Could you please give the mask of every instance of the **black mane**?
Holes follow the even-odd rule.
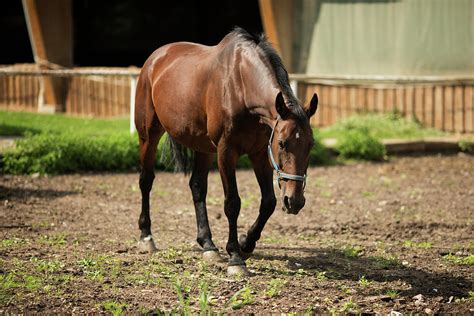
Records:
[[[277,82],[282,92],[286,97],[288,107],[293,114],[300,120],[308,120],[307,115],[292,91],[289,81],[288,72],[284,66],[281,58],[263,33],[259,35],[249,33],[244,29],[236,26],[231,33],[232,33],[241,38],[245,41],[254,43],[261,51],[266,56],[275,76]]]

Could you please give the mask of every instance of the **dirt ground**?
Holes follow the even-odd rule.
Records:
[[[388,313],[392,311],[430,313],[456,312],[465,314],[474,312],[473,264],[474,242],[474,157],[460,154],[447,156],[399,157],[385,163],[359,163],[310,169],[306,192],[307,204],[298,216],[284,214],[279,206],[267,225],[253,257],[246,262],[256,276],[232,279],[227,277],[225,264],[215,266],[204,263],[195,240],[196,228],[193,205],[187,183],[188,178],[180,174],[158,173],[152,193],[152,227],[159,251],[152,255],[139,253],[137,247],[140,198],[137,174],[90,174],[36,177],[0,175],[0,219],[2,243],[0,249],[0,313],[90,313],[127,312],[156,313],[178,311],[196,313],[206,308],[212,312],[265,313],[343,312],[350,313]],[[208,211],[215,242],[224,256],[228,222],[223,213],[223,194],[218,173],[212,172],[209,178]],[[242,206],[238,233],[243,233],[255,219],[260,197],[257,183],[251,170],[237,171]]]

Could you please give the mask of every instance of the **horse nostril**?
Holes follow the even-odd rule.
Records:
[[[289,200],[288,196],[285,196],[283,201],[286,209],[290,209]]]

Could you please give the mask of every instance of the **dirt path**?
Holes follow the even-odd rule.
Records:
[[[442,312],[473,312],[474,246],[474,157],[460,154],[456,156],[408,157],[381,164],[362,163],[310,169],[307,191],[307,206],[296,216],[284,214],[278,204],[248,265],[257,275],[248,279],[232,280],[225,275],[225,266],[209,266],[202,262],[195,240],[195,218],[186,176],[158,172],[152,195],[152,226],[160,251],[151,256],[139,254],[136,245],[139,232],[137,228],[140,200],[136,174],[91,174],[33,178],[25,176],[0,176],[0,312],[82,313],[114,311],[170,311],[189,307],[191,312],[199,311],[199,296],[208,293],[211,308],[214,312],[234,310],[247,313],[326,311],[387,313],[391,311]],[[211,173],[208,200],[209,215],[215,242],[224,254],[227,231],[227,221],[222,211],[223,197],[218,173]],[[244,232],[254,220],[260,197],[258,187],[252,171],[238,171],[238,179],[242,201],[239,231]],[[179,302],[177,292],[183,294],[183,302]]]

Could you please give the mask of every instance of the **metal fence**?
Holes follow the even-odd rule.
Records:
[[[320,103],[318,113],[312,119],[313,125],[323,127],[356,113],[371,112],[385,112],[396,111],[407,117],[416,119],[427,127],[433,127],[448,131],[467,133],[474,133],[474,77],[398,77],[376,76],[313,76],[292,74],[290,78],[293,89],[306,104],[314,92],[318,92]],[[133,131],[134,96],[139,68],[87,68],[44,70],[38,70],[34,64],[0,67],[0,109],[38,111],[44,104],[43,96],[45,78],[65,78],[67,87],[63,108],[57,109],[71,115],[103,117],[117,117],[130,115],[130,130]]]

